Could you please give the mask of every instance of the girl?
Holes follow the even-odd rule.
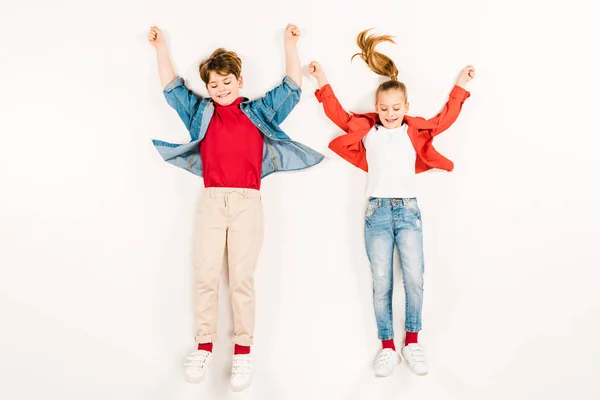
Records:
[[[374,50],[377,44],[385,41],[395,43],[389,35],[376,36],[368,34],[367,30],[358,34],[357,43],[361,50],[358,54],[367,64],[372,71],[389,79],[381,84],[376,91],[375,113],[357,114],[346,112],[337,99],[319,63],[313,61],[309,66],[309,73],[317,79],[319,88],[315,93],[327,116],[346,133],[332,141],[328,146],[337,154],[354,165],[368,172],[368,204],[365,215],[365,240],[367,255],[371,265],[373,280],[373,299],[379,338],[382,342],[382,349],[374,360],[375,376],[390,376],[401,359],[395,348],[392,315],[393,269],[393,252],[395,243],[399,251],[405,292],[405,320],[406,338],[402,353],[408,362],[410,369],[417,375],[428,374],[428,364],[422,347],[418,342],[418,333],[421,329],[421,319],[423,296],[423,276],[424,268],[421,215],[416,198],[416,183],[415,174],[434,168],[451,171],[454,164],[436,151],[432,145],[433,138],[451,126],[458,116],[463,103],[471,94],[465,90],[466,83],[475,76],[475,69],[470,65],[463,69],[443,110],[436,116],[428,120],[405,115],[409,108],[406,86],[397,79],[398,71],[393,61],[383,54]]]

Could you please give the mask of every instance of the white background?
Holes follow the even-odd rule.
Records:
[[[597,19],[587,2],[444,0],[312,1],[294,2],[271,0],[216,2],[182,1],[11,1],[0,5],[0,131],[2,142],[0,161],[0,397],[8,399],[178,399],[343,400],[382,398],[409,399],[598,399],[600,391],[595,379],[600,366],[600,296],[598,242],[598,100]],[[319,59],[343,105],[356,112],[372,111],[378,77],[360,60],[350,61],[358,32],[369,27],[395,36],[398,44],[380,47],[396,61],[408,89],[412,115],[431,117],[441,109],[462,66],[474,63],[478,74],[459,120],[436,140],[436,148],[457,164],[453,173],[435,172],[419,175],[420,205],[424,215],[426,272],[423,342],[430,357],[431,373],[425,377],[412,376],[403,362],[391,378],[375,379],[370,365],[379,348],[371,300],[371,277],[362,239],[366,175],[328,150],[327,143],[341,132],[327,119],[313,95],[316,83],[305,74],[302,101],[282,126],[290,136],[327,155],[325,162],[305,172],[273,174],[262,182],[267,231],[256,278],[258,298],[254,384],[248,391],[234,395],[229,392],[231,316],[226,279],[222,283],[218,342],[215,346],[215,359],[205,383],[193,386],[184,382],[181,363],[193,346],[191,262],[194,208],[203,188],[202,179],[163,162],[149,139],[185,142],[188,138],[184,126],[162,97],[153,49],[145,40],[151,24],[164,28],[177,71],[196,92],[206,94],[197,72],[198,62],[219,46],[236,50],[244,61],[245,96],[255,98],[278,83],[284,75],[283,29],[291,21],[302,29],[299,49],[303,65]],[[403,294],[397,273],[395,304],[397,343],[403,336]]]

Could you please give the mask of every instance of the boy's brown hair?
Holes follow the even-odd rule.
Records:
[[[372,28],[360,32],[357,38],[357,44],[362,51],[354,55],[352,58],[359,56],[365,61],[371,70],[379,75],[385,76],[390,78],[390,80],[382,83],[377,89],[376,96],[381,92],[392,90],[400,90],[404,95],[407,100],[407,92],[405,84],[397,80],[398,70],[393,60],[387,56],[375,50],[375,47],[382,42],[390,42],[396,44],[390,35],[379,35],[381,36],[372,35],[366,36]]]
[[[242,66],[242,61],[235,52],[226,50],[222,48],[219,48],[212,53],[209,58],[206,59],[201,62],[199,68],[200,76],[203,82],[208,85],[210,77],[210,72],[213,71],[220,75],[226,76],[230,74],[235,75],[236,79],[240,77]]]

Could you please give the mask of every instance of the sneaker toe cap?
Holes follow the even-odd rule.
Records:
[[[230,383],[232,388],[235,390],[241,390],[246,388],[250,385],[251,376],[247,375],[239,374],[234,374],[236,375],[232,375]]]
[[[188,367],[185,371],[185,375],[187,380],[191,382],[197,382],[201,381],[204,377],[204,372],[199,370],[198,368],[190,367]]]
[[[393,370],[389,368],[381,368],[381,367],[375,369],[375,376],[380,377],[386,377],[392,374]]]
[[[422,362],[419,362],[415,364],[412,369],[415,374],[420,375],[426,375],[429,371],[428,365],[427,364]]]

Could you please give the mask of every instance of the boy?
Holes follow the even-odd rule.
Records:
[[[263,219],[260,189],[261,179],[274,172],[305,169],[322,162],[323,156],[308,147],[293,141],[278,127],[299,101],[301,93],[301,67],[296,45],[300,32],[296,26],[288,24],[285,34],[286,75],[281,84],[253,102],[238,95],[243,83],[240,58],[232,51],[218,49],[200,64],[199,72],[209,94],[208,98],[201,99],[185,87],[183,79],[175,74],[163,34],[156,26],[151,28],[148,38],[156,50],[160,78],[168,104],[177,111],[191,136],[191,143],[177,145],[155,140],[154,144],[165,161],[203,177],[206,190],[198,207],[195,225],[194,256],[195,284],[195,337],[198,347],[186,359],[186,378],[193,383],[203,380],[212,356],[212,344],[216,338],[218,286],[224,252],[228,251],[229,273],[234,330],[232,339],[235,345],[232,365],[231,386],[234,391],[243,390],[250,386],[252,377],[252,360],[250,349],[254,339],[254,274],[263,238]]]

